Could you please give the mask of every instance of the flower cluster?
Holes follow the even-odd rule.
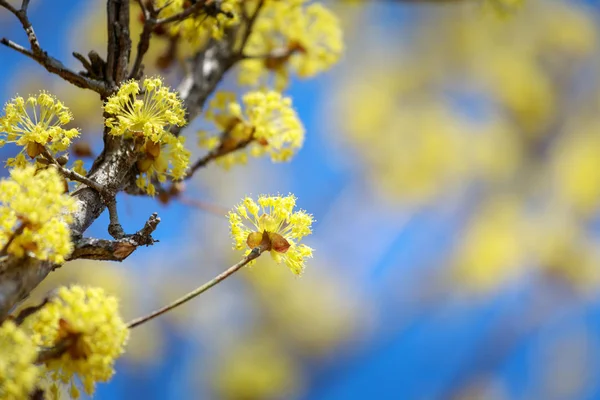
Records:
[[[60,263],[64,262],[64,257],[72,252],[72,246],[68,224],[71,220],[71,213],[75,211],[77,206],[76,200],[65,193],[65,182],[54,168],[39,170],[32,166],[10,170],[10,179],[0,180],[0,246],[5,246],[7,242],[12,241],[6,251],[19,257],[26,255],[31,255],[39,259]]]
[[[36,96],[31,96],[25,99],[19,95],[4,105],[4,114],[0,119],[0,147],[7,143],[13,143],[23,147],[19,158],[7,161],[11,165],[21,165],[27,162],[21,153],[25,152],[33,159],[43,152],[44,146],[52,153],[66,150],[71,143],[72,139],[78,137],[80,132],[76,129],[66,129],[62,128],[73,119],[70,111],[64,104],[51,95],[45,92],[41,92]]]
[[[266,92],[260,91],[255,91],[243,95],[242,104],[235,101],[235,95],[231,93],[217,93],[211,104],[211,108],[205,117],[212,121],[221,132],[221,136],[210,136],[204,131],[200,131],[200,145],[211,150],[218,149],[223,156],[217,159],[217,163],[225,167],[229,167],[236,162],[242,163],[246,161],[246,153],[240,153],[236,154],[232,152],[248,145],[251,156],[258,157],[268,153],[272,161],[277,162],[288,161],[303,145],[305,131],[303,126],[292,106],[291,99],[273,91]]]
[[[197,48],[204,44],[209,38],[220,39],[223,37],[225,29],[232,27],[239,23],[239,4],[242,0],[223,0],[218,2],[214,1],[206,1],[202,10],[182,21],[171,24],[169,31],[171,35],[175,36],[179,35],[189,43],[193,48]],[[160,9],[159,18],[168,18],[182,12],[190,6],[190,2],[185,0],[156,0],[156,9]]]
[[[0,399],[14,400],[27,398],[33,389],[41,368],[35,365],[35,361],[37,357],[37,348],[34,343],[28,335],[11,321],[8,320],[0,325],[0,371]]]
[[[71,382],[72,394],[77,395],[78,391],[73,381],[75,374],[83,384],[84,391],[91,396],[95,391],[95,382],[107,382],[114,373],[114,362],[122,354],[130,332],[118,313],[118,302],[116,298],[108,295],[100,288],[86,288],[78,286],[60,288],[55,296],[37,312],[26,319],[25,323],[32,333],[32,337],[38,346],[53,347],[60,345],[67,346],[67,350],[59,357],[50,359],[45,363],[52,380],[67,383]]]
[[[284,197],[280,196],[270,196],[260,195],[257,203],[251,198],[246,198],[228,214],[235,248],[240,250],[246,248],[249,252],[254,248],[268,241],[268,250],[277,263],[285,263],[295,275],[299,275],[304,271],[305,258],[312,257],[312,248],[299,243],[303,237],[311,233],[311,227],[314,217],[302,210],[293,212],[297,199],[292,195]]]
[[[156,189],[151,179],[155,177],[157,181],[162,183],[166,181],[167,175],[171,176],[174,180],[179,180],[185,177],[190,157],[190,151],[184,147],[185,137],[176,137],[172,135],[168,135],[164,137],[162,146],[150,141],[144,146],[144,151],[137,163],[137,166],[140,173],[136,181],[136,185],[144,190],[153,197],[156,193]]]
[[[121,86],[117,93],[110,97],[104,107],[105,111],[113,116],[106,119],[106,126],[110,128],[110,134],[133,139],[140,154],[138,165],[140,175],[137,180],[137,185],[153,196],[155,192],[155,186],[151,183],[154,176],[160,182],[165,181],[168,174],[175,179],[182,179],[189,162],[190,152],[184,148],[184,139],[175,137],[168,129],[172,126],[185,126],[185,112],[180,98],[165,85],[160,78],[150,78],[143,81],[142,87],[135,81],[128,81]]]
[[[280,90],[287,86],[290,69],[300,77],[305,78],[311,77],[328,69],[337,63],[343,51],[342,31],[337,17],[321,4],[317,3],[305,5],[306,0],[295,0],[290,2],[276,1],[270,1],[266,3],[257,20],[244,50],[244,54],[248,59],[242,62],[240,71],[239,80],[241,84],[254,85],[262,83],[274,72],[275,82],[275,87]]]

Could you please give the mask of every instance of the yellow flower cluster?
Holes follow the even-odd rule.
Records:
[[[151,195],[155,195],[155,187],[151,182],[154,175],[159,182],[165,182],[167,174],[176,179],[182,179],[189,163],[190,152],[184,148],[184,139],[175,137],[168,129],[172,126],[185,126],[185,111],[181,101],[175,92],[171,92],[169,88],[165,86],[160,78],[150,78],[143,81],[142,87],[135,81],[130,81],[123,84],[115,95],[110,97],[104,107],[105,111],[113,116],[106,119],[106,126],[110,128],[111,134],[133,139],[140,154],[138,165],[140,175],[136,182],[139,187],[146,190]]]
[[[0,135],[0,147],[7,143],[13,143],[24,148],[20,154],[25,152],[33,159],[40,154],[45,146],[52,152],[65,151],[69,146],[73,138],[79,136],[79,131],[75,129],[66,129],[62,128],[73,119],[71,113],[67,107],[53,96],[45,92],[41,92],[36,96],[31,96],[26,99],[19,96],[6,103],[4,109],[4,114],[0,119]],[[9,164],[25,164],[25,158],[21,156],[18,160],[10,159]]]
[[[164,137],[163,147],[152,142],[147,142],[145,149],[146,150],[138,161],[137,166],[140,174],[136,181],[137,186],[145,190],[149,195],[154,196],[157,192],[152,180],[153,176],[161,183],[166,181],[168,175],[174,179],[179,180],[185,177],[191,153],[184,147],[185,137],[176,137],[170,134]]]
[[[248,145],[252,156],[259,157],[268,153],[273,162],[289,161],[294,154],[303,146],[305,131],[303,126],[292,106],[291,99],[273,91],[254,91],[243,95],[242,104],[235,101],[235,94],[218,92],[211,103],[206,116],[207,120],[211,120],[221,132],[220,136],[210,136],[204,131],[200,131],[200,145],[211,150],[219,148],[221,153],[226,155],[217,159],[217,163],[227,168],[236,163],[246,163],[246,153],[232,153],[232,151],[239,149]]]
[[[251,198],[247,197],[228,214],[231,227],[231,234],[234,241],[234,247],[239,250],[246,248],[250,251],[263,243],[265,231],[268,237],[268,249],[276,263],[285,263],[295,275],[300,275],[304,270],[305,258],[312,257],[313,249],[303,244],[299,244],[303,237],[310,234],[313,217],[302,210],[293,212],[297,199],[292,195],[284,197],[280,196],[269,196],[261,195],[258,199],[258,204]]]
[[[28,398],[34,387],[39,373],[40,368],[34,364],[37,357],[37,348],[34,343],[28,335],[11,321],[5,321],[0,327],[0,399],[5,400],[16,400]]]
[[[183,38],[194,48],[201,46],[210,38],[221,39],[226,29],[239,24],[239,4],[242,0],[223,0],[218,2],[214,1],[207,1],[204,9],[182,21],[174,23],[170,26],[169,33],[174,36],[180,35]],[[161,10],[159,14],[159,18],[167,18],[182,12],[190,6],[190,2],[185,0],[156,0],[156,8]]]
[[[106,119],[106,126],[110,128],[110,134],[118,136],[123,135],[127,138],[143,138],[144,142],[150,140],[156,143],[161,141],[165,135],[169,135],[168,128],[173,125],[181,126],[185,125],[185,113],[181,101],[176,93],[170,91],[170,87],[164,86],[161,78],[148,78],[143,81],[142,89],[137,81],[131,80],[122,84],[117,93],[109,97],[104,107],[105,111],[113,116]],[[142,98],[137,97],[142,94]]]
[[[42,260],[47,260],[57,263],[63,263],[65,258],[72,250],[72,246],[68,224],[72,220],[71,213],[77,209],[76,200],[65,193],[64,181],[54,168],[39,170],[32,166],[11,170],[9,179],[0,180],[0,246],[4,246],[12,237],[12,241],[8,248],[8,252],[19,257],[26,255],[30,255]],[[20,226],[22,232],[13,238]]]
[[[47,361],[46,366],[53,380],[72,384],[71,394],[77,395],[78,391],[72,380],[76,374],[83,384],[84,391],[91,396],[94,392],[96,382],[106,382],[114,375],[114,362],[122,354],[130,332],[118,313],[118,302],[116,298],[108,295],[100,288],[86,288],[78,286],[60,287],[56,297],[52,299],[40,310],[24,321],[32,331],[32,337],[39,346],[51,347],[61,344],[67,346],[67,350],[58,358]]]
[[[312,77],[332,67],[340,58],[344,48],[341,28],[337,17],[320,3],[306,4],[306,0],[283,1],[270,0],[266,2],[257,20],[244,50],[244,55],[249,58],[241,63],[239,79],[241,84],[254,85],[265,83],[269,78],[272,71],[275,75],[275,87],[280,90],[287,86],[290,69],[302,78]]]

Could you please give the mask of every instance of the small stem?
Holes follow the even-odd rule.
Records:
[[[94,189],[101,194],[105,194],[106,190],[102,185],[76,172],[66,168],[61,165],[51,154],[45,146],[42,151],[42,155],[51,163],[56,166],[60,173],[67,178],[71,180],[80,182]]]
[[[16,229],[12,234],[6,243],[0,251],[0,256],[3,256],[7,254],[8,250],[8,249],[14,240],[21,234],[22,234],[26,226],[26,225],[22,220]]]
[[[250,138],[239,142],[235,146],[231,148],[226,150],[221,147],[212,150],[204,156],[196,161],[189,169],[186,175],[183,179],[186,180],[191,178],[197,170],[205,166],[209,163],[223,156],[234,152],[242,149],[248,146],[254,139],[254,137],[250,137]]]
[[[123,238],[126,235],[119,221],[117,209],[117,205],[116,198],[113,197],[106,202],[107,207],[109,212],[109,221],[108,232],[113,238],[118,240]]]
[[[170,304],[159,309],[145,316],[132,320],[127,324],[130,329],[149,321],[185,303],[208,290],[209,289],[227,278],[258,257],[266,250],[266,246],[261,243],[261,245],[252,249],[252,251],[240,261],[225,271],[206,283]]]

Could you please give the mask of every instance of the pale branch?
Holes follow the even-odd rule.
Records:
[[[225,74],[239,59],[239,56],[235,54],[233,47],[234,38],[227,36],[223,41],[211,40],[207,46],[203,51],[196,54],[190,61],[190,71],[180,84],[178,90],[186,108],[186,120],[191,121],[201,114],[202,110],[207,99],[214,90]],[[172,128],[172,134],[179,135],[181,128],[176,126]]]
[[[6,38],[0,39],[0,43],[34,60],[45,68],[46,70],[59,76],[71,83],[79,87],[92,90],[102,95],[106,93],[107,88],[103,81],[88,78],[69,69],[61,62],[57,59],[51,56],[45,51],[42,48],[27,14],[27,9],[30,1],[23,1],[20,10],[16,9],[4,0],[0,0],[0,6],[6,9],[17,17],[21,24],[27,36],[30,46],[30,50]]]
[[[182,297],[167,305],[145,316],[134,319],[127,324],[130,329],[147,322],[191,300],[224,280],[261,255],[267,248],[265,244],[261,242],[261,245],[255,248],[246,256],[242,260],[235,264],[225,271],[206,283]]]
[[[131,235],[125,235],[119,239],[115,240],[100,239],[94,238],[81,238],[74,243],[74,250],[67,260],[84,259],[111,261],[123,261],[140,246],[149,246],[158,241],[151,236],[160,222],[160,219],[155,212],[147,221],[142,229]]]

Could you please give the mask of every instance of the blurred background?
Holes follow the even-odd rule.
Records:
[[[137,231],[154,210],[163,218],[155,236],[161,243],[137,251],[123,263],[72,262],[50,275],[31,300],[62,284],[74,281],[103,287],[120,298],[125,319],[139,316],[180,296],[237,261],[240,255],[231,248],[225,211],[246,195],[292,192],[317,221],[306,243],[317,250],[300,279],[265,258],[192,302],[159,319],[135,329],[112,382],[98,386],[97,399],[353,399],[600,399],[600,2],[537,0],[371,1],[324,1],[338,14],[344,27],[347,50],[342,62],[330,72],[308,81],[294,81],[288,91],[307,129],[306,145],[289,165],[260,160],[226,171],[214,165],[197,174],[181,197],[164,204],[155,199],[122,196],[118,205],[126,231]],[[32,1],[31,17],[42,46],[73,68],[80,69],[70,52],[105,51],[104,1],[58,0],[52,2]],[[70,107],[83,134],[80,146],[97,155],[101,149],[101,103],[94,93],[73,88],[15,52],[0,48],[0,100],[49,89]],[[0,11],[0,35],[25,44],[26,37],[12,16]],[[103,214],[89,233],[107,238],[108,217]],[[220,87],[241,91],[234,70]],[[194,154],[200,155],[193,125],[185,132]],[[160,72],[175,87],[180,72],[169,70]],[[159,58],[165,43],[156,42],[147,59]],[[131,19],[134,42],[141,25],[135,17]],[[3,148],[3,159],[15,149]]]

